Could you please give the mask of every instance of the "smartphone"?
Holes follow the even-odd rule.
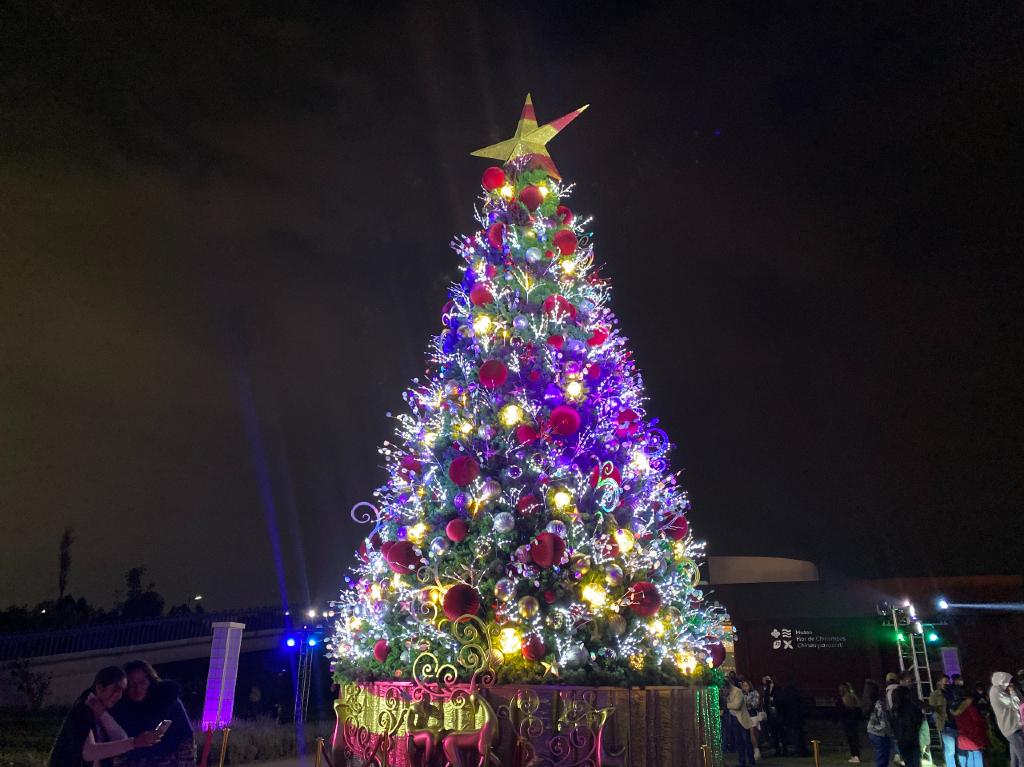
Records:
[[[155,729],[155,732],[162,738],[170,728],[172,724],[172,720],[165,719],[160,722]]]

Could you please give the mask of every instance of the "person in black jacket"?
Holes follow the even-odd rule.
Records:
[[[920,703],[909,687],[900,685],[893,691],[891,716],[894,735],[904,762],[905,767],[921,767],[921,757],[920,736],[921,728],[924,718]]]
[[[800,692],[797,686],[795,677],[791,676],[787,679],[786,685],[776,694],[776,705],[784,728],[783,745],[784,749],[792,748],[795,756],[804,757],[808,756],[804,727],[804,720]]]
[[[48,767],[81,767],[125,754],[135,749],[144,749],[160,741],[157,732],[141,730],[129,737],[110,714],[110,710],[121,698],[125,689],[125,675],[119,667],[112,666],[103,668],[97,673],[92,686],[80,695],[65,718],[48,759]]]
[[[127,679],[127,693],[113,710],[114,717],[129,735],[153,729],[164,720],[172,722],[161,742],[152,748],[128,754],[120,763],[128,767],[192,767],[195,763],[195,749],[193,729],[179,695],[180,688],[175,682],[161,679],[153,667],[147,661],[137,660],[124,665]]]

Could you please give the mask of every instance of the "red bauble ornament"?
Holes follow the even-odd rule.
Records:
[[[548,337],[547,343],[557,349],[561,349],[564,344],[564,337],[556,334]]]
[[[578,243],[577,237],[573,231],[567,229],[563,229],[555,233],[552,240],[553,243],[558,249],[562,255],[570,255],[576,251]]]
[[[464,615],[476,615],[480,608],[480,599],[476,590],[465,584],[457,584],[450,587],[445,593],[442,604],[445,615],[450,620],[454,621]]]
[[[526,494],[521,496],[516,505],[517,512],[526,515],[538,512],[543,508],[541,502],[534,494]]]
[[[498,269],[494,264],[488,263],[485,267],[485,274],[489,279],[493,279],[497,275]]]
[[[366,543],[365,539],[360,545],[357,551],[357,554],[360,559],[365,562],[368,561],[368,556]]]
[[[379,547],[380,552],[387,562],[388,554],[391,548],[395,545],[396,541],[384,541]]]
[[[567,226],[572,223],[574,217],[570,208],[564,205],[559,205],[556,209],[556,215],[557,217],[563,225]]]
[[[453,483],[460,487],[465,487],[475,480],[480,475],[480,467],[477,461],[473,457],[466,455],[456,457],[451,463],[448,472],[450,478]]]
[[[528,185],[521,190],[519,198],[528,211],[532,213],[540,206],[543,200],[543,196],[539,188],[533,185]]]
[[[595,489],[599,481],[603,479],[611,479],[621,485],[621,471],[611,463],[610,468],[606,468],[610,462],[605,462],[595,466],[590,476],[590,486]]]
[[[468,525],[466,521],[460,518],[456,518],[448,522],[445,529],[447,537],[453,542],[458,543],[465,539],[468,534]]]
[[[553,604],[556,600],[556,593],[552,590],[548,589],[543,592],[543,597],[544,601],[548,604]]]
[[[618,425],[615,430],[616,436],[623,438],[635,434],[639,428],[639,415],[631,409],[627,409],[619,413],[616,420]]]
[[[506,382],[508,375],[508,368],[501,360],[488,360],[482,364],[478,370],[479,381],[483,387],[491,390],[499,388]]]
[[[373,653],[375,660],[379,663],[383,664],[387,659],[390,650],[388,642],[384,639],[380,639],[374,644]]]
[[[546,647],[542,637],[536,634],[531,634],[527,640],[522,644],[522,654],[525,659],[532,661],[537,661],[544,657],[546,653]]]
[[[535,427],[528,424],[521,424],[516,430],[516,438],[519,443],[527,444],[537,439],[539,435]]]
[[[491,166],[484,171],[481,180],[482,186],[489,192],[494,191],[502,187],[506,181],[506,176],[502,168],[495,166]]]
[[[601,377],[602,370],[600,365],[595,364],[591,364],[587,369],[586,374],[587,378],[592,380],[596,380]]]
[[[486,236],[488,243],[493,247],[499,249],[503,248],[504,232],[504,225],[501,221],[493,224],[488,228]]]
[[[414,573],[418,568],[421,559],[420,555],[416,552],[414,545],[408,541],[400,541],[393,544],[385,555],[386,562],[393,572],[404,575]]]
[[[592,332],[586,343],[591,346],[600,346],[606,341],[609,336],[609,332],[607,328],[599,327]]]
[[[559,436],[570,436],[578,431],[580,424],[580,415],[573,407],[566,405],[560,405],[551,410],[549,421],[552,432]]]
[[[482,306],[492,303],[494,300],[492,293],[484,283],[477,283],[470,289],[469,297],[472,304],[476,306]]]
[[[569,300],[562,296],[557,294],[546,297],[542,305],[542,309],[545,314],[552,315],[556,313],[560,315],[567,315],[571,319],[575,319],[576,315],[576,308]]]
[[[670,538],[674,540],[682,540],[687,536],[689,527],[687,518],[683,514],[679,514],[665,521],[662,528],[665,534]]]
[[[422,468],[422,462],[413,456],[409,455],[403,455],[399,462],[401,470],[406,473],[413,474],[419,473]]]
[[[631,601],[630,607],[635,614],[645,618],[653,616],[661,606],[661,597],[655,585],[648,581],[640,581],[633,584],[630,589]]]
[[[709,659],[710,665],[714,668],[721,666],[726,657],[726,649],[722,643],[715,643],[706,647],[706,649],[709,654]]]
[[[545,531],[538,534],[535,541],[530,545],[530,554],[533,561],[538,567],[545,569],[561,562],[566,546],[565,541],[560,537],[550,532]]]

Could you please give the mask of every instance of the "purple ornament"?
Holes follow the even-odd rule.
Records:
[[[459,493],[454,496],[453,501],[453,506],[459,511],[464,511],[467,501],[467,496],[463,493]]]
[[[516,331],[521,332],[527,329],[529,322],[528,318],[522,315],[517,315],[513,320],[513,326]]]
[[[545,389],[543,396],[544,402],[550,407],[554,407],[562,403],[563,399],[563,394],[561,389],[554,384],[549,384]]]

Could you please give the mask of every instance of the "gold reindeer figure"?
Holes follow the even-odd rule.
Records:
[[[449,767],[486,767],[491,763],[501,767],[500,761],[491,749],[498,733],[498,718],[489,703],[478,693],[472,693],[468,701],[474,712],[479,707],[484,713],[483,724],[479,730],[456,731],[448,734],[443,741],[443,751]],[[474,751],[475,758],[471,763],[463,760],[463,751]]]
[[[411,767],[430,767],[434,753],[441,738],[441,725],[436,731],[429,729],[429,721],[431,717],[439,715],[439,708],[430,703],[422,701],[416,701],[411,704],[408,710],[406,724],[409,735],[409,754]],[[418,753],[422,749],[422,759],[418,758]]]

